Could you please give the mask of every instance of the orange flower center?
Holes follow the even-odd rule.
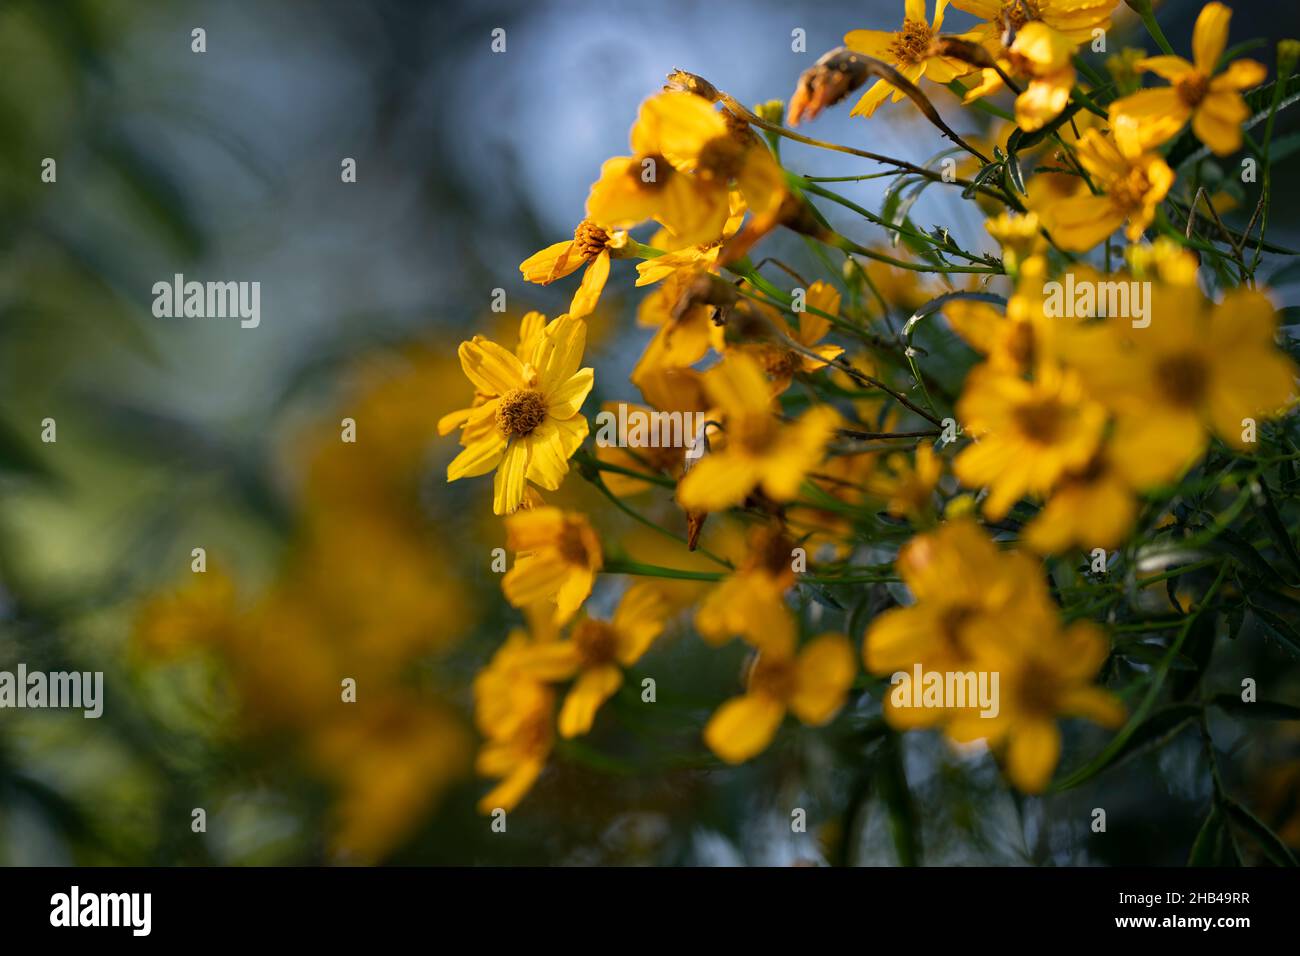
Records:
[[[963,628],[974,615],[974,609],[961,605],[954,605],[947,608],[942,612],[939,623],[940,636],[945,647],[956,660],[963,661],[969,659],[970,655],[963,638]]]
[[[800,356],[790,350],[773,347],[761,349],[758,355],[766,373],[771,378],[780,380],[792,377],[800,362]]]
[[[1194,108],[1200,104],[1209,91],[1209,77],[1197,71],[1193,71],[1179,78],[1175,85],[1178,97],[1188,106]]]
[[[737,416],[727,422],[727,438],[729,446],[733,441],[738,446],[753,454],[761,454],[771,447],[776,437],[776,421],[768,414],[746,414]]]
[[[1192,353],[1185,353],[1164,358],[1157,364],[1155,372],[1157,382],[1162,392],[1172,404],[1184,408],[1197,407],[1206,392],[1208,377],[1208,368],[1202,357]]]
[[[901,30],[895,33],[889,51],[896,63],[905,64],[919,64],[929,55],[934,35],[932,30],[925,22],[908,18],[904,20]]]
[[[584,619],[576,625],[573,634],[573,639],[584,664],[589,667],[597,667],[616,661],[617,643],[615,633],[611,625],[607,622],[590,619]]]
[[[1064,423],[1065,413],[1060,403],[1052,400],[1021,404],[1015,408],[1014,417],[1017,426],[1024,437],[1037,444],[1048,445],[1058,440]]]
[[[593,222],[585,219],[577,225],[574,234],[574,246],[584,260],[591,260],[601,253],[606,248],[610,238],[607,231]]]
[[[795,684],[795,669],[793,660],[783,657],[773,658],[761,655],[755,659],[750,671],[748,681],[748,689],[754,693],[759,693],[777,700],[785,701],[792,695]]]
[[[538,391],[527,389],[514,389],[501,398],[496,414],[496,422],[501,434],[511,438],[520,438],[528,436],[545,420],[547,408],[544,396]]]

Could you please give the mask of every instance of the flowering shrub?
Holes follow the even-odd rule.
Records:
[[[572,234],[520,263],[526,281],[573,290],[566,315],[524,317],[516,342],[473,336],[458,352],[473,398],[439,426],[463,446],[446,471],[449,482],[492,477],[491,509],[504,523],[511,560],[501,591],[524,619],[474,682],[480,774],[496,781],[478,803],[483,814],[515,811],[560,747],[590,733],[612,697],[654,707],[668,677],[646,679],[637,662],[685,619],[711,647],[742,641],[750,660],[733,697],[716,699],[697,737],[721,766],[754,760],[799,725],[843,728],[861,743],[930,730],[995,766],[1024,795],[1071,788],[1193,724],[1203,732],[1212,806],[1195,853],[1238,853],[1237,834],[1272,859],[1290,851],[1222,785],[1206,714],[1216,710],[1295,719],[1287,688],[1219,663],[1215,648],[1234,640],[1264,641],[1299,654],[1295,367],[1260,268],[1290,251],[1267,239],[1273,118],[1293,97],[1300,44],[1279,43],[1273,82],[1265,65],[1228,50],[1231,10],[1216,1],[1201,10],[1187,57],[1170,48],[1147,2],[1132,2],[1160,53],[1102,52],[1118,0],[952,0],[981,23],[961,35],[944,32],[948,1],[907,0],[901,22],[858,25],[800,77],[788,100],[748,108],[707,78],[675,70],[633,117],[627,154],[604,161]],[[624,385],[583,364],[589,330],[610,276],[636,268],[637,320],[654,332]],[[912,110],[933,129],[928,161],[890,157],[797,132],[828,110],[847,108],[866,132],[883,111]],[[923,228],[908,213],[923,190],[946,190],[980,209],[997,252],[963,248],[945,227]],[[662,443],[626,427],[593,441],[592,387],[643,416],[680,415],[703,424]],[[666,541],[653,562],[598,533],[603,508],[649,526]],[[782,153],[799,147],[834,151],[844,163],[840,176],[801,175]],[[840,194],[841,183],[890,179],[883,208],[869,210]],[[820,272],[809,276],[777,257],[780,234],[799,236]],[[547,499],[575,477],[599,491],[584,513]],[[962,136],[948,88],[971,123],[997,122],[992,132]],[[1230,205],[1246,211],[1244,229],[1224,224]],[[607,582],[617,602],[586,606]],[[1101,730],[1062,735],[1076,718]]]

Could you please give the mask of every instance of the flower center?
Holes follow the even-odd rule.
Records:
[[[1021,434],[1032,442],[1042,445],[1052,444],[1058,439],[1064,422],[1063,410],[1059,403],[1054,401],[1037,401],[1016,406],[1014,417]]]
[[[729,443],[733,441],[740,447],[753,454],[761,454],[772,445],[776,431],[776,422],[769,414],[741,414],[727,422],[727,437]]]
[[[1150,190],[1150,182],[1144,170],[1135,167],[1131,169],[1123,176],[1111,183],[1106,190],[1113,202],[1125,209],[1130,209],[1141,206],[1145,197]]]
[[[795,681],[795,672],[792,660],[782,657],[772,658],[761,655],[755,659],[751,668],[748,681],[748,688],[751,692],[760,694],[782,701],[787,700],[793,692]]]
[[[770,377],[778,380],[792,377],[799,364],[800,356],[789,350],[775,347],[762,349],[759,353],[759,357],[765,372]]]
[[[675,171],[673,167],[662,154],[653,154],[640,157],[638,162],[629,167],[628,174],[636,180],[639,189],[645,192],[655,193],[662,189]]]
[[[698,163],[698,172],[702,179],[726,182],[736,177],[742,168],[745,146],[736,136],[726,135],[715,137],[706,142],[699,154]]]
[[[511,438],[521,438],[529,435],[545,420],[547,408],[545,399],[539,391],[526,389],[514,389],[501,398],[496,414],[497,426],[502,434]]]
[[[969,660],[970,655],[962,635],[963,628],[974,615],[974,609],[961,605],[953,605],[944,610],[940,618],[939,625],[940,635],[944,645],[952,656],[959,661]]]
[[[1178,79],[1175,85],[1178,97],[1189,107],[1195,107],[1200,104],[1207,94],[1209,89],[1209,78],[1198,71],[1192,71]]]
[[[592,619],[584,619],[576,625],[573,634],[573,639],[584,664],[590,668],[614,662],[616,658],[617,643],[615,633],[611,625],[606,622]]]
[[[1018,31],[1028,22],[1040,19],[1041,13],[1038,3],[1033,0],[1003,0],[1001,11],[1001,20],[1013,31]]]
[[[574,230],[574,245],[579,254],[586,260],[591,260],[601,253],[607,246],[610,237],[606,230],[589,220],[583,219]]]
[[[1196,354],[1186,353],[1179,355],[1171,356],[1161,360],[1156,367],[1156,379],[1164,395],[1175,405],[1186,408],[1197,406],[1206,392],[1208,369],[1203,359]]]
[[[889,51],[895,62],[905,64],[918,64],[928,56],[933,39],[933,32],[923,20],[905,19],[901,30],[895,33]]]
[[[592,557],[582,525],[576,522],[567,522],[556,543],[556,548],[561,558],[565,563],[581,567],[589,567],[593,565]]]

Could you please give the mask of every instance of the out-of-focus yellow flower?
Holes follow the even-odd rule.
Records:
[[[894,66],[903,76],[915,85],[923,75],[937,83],[946,84],[957,77],[971,72],[972,68],[959,60],[935,55],[934,43],[942,26],[948,0],[937,0],[933,22],[927,22],[926,0],[906,0],[903,25],[897,31],[853,30],[844,37],[844,43],[850,49]],[[851,115],[871,116],[886,97],[893,93],[893,102],[899,102],[906,94],[883,79],[879,79],[861,97],[851,111]]]
[[[891,452],[866,479],[865,486],[868,493],[885,501],[887,512],[893,516],[918,522],[926,519],[933,511],[933,494],[943,470],[943,462],[930,445],[921,445],[916,450],[913,462],[904,452]]]
[[[1110,728],[1122,725],[1126,712],[1118,698],[1092,683],[1109,651],[1109,643],[1102,630],[1090,621],[1078,621],[1063,631],[1058,625],[1032,633],[1023,629],[1011,629],[1003,641],[992,643],[984,666],[994,668],[999,675],[998,714],[985,717],[969,708],[952,718],[945,729],[950,738],[960,743],[983,739],[1005,754],[1005,772],[1012,783],[1022,792],[1034,794],[1044,790],[1060,757],[1061,735],[1056,723],[1058,716],[1083,717]]]
[[[573,239],[553,244],[541,250],[522,262],[519,267],[524,280],[545,286],[586,266],[583,277],[567,313],[574,318],[585,317],[594,311],[610,273],[611,257],[620,254],[626,247],[628,238],[625,231],[608,231],[590,220],[583,220],[575,229]]]
[[[395,692],[361,705],[353,718],[336,720],[324,726],[311,738],[311,751],[324,776],[339,789],[332,811],[331,848],[345,860],[371,862],[385,855],[429,809],[434,797],[469,769],[470,744],[467,733],[448,710]]]
[[[805,295],[805,311],[799,313],[798,329],[791,328],[781,315],[773,310],[769,315],[769,320],[776,330],[784,334],[808,352],[814,353],[818,358],[796,350],[780,340],[740,346],[741,350],[757,359],[762,365],[771,382],[772,395],[779,395],[788,389],[796,374],[810,374],[827,368],[829,364],[845,352],[842,347],[820,341],[831,329],[831,321],[819,312],[838,317],[841,297],[838,291],[828,283],[818,280],[809,285]]]
[[[663,630],[670,609],[654,582],[644,582],[632,586],[624,595],[610,622],[586,617],[575,623],[568,638],[536,645],[522,652],[519,665],[525,673],[547,682],[575,680],[560,709],[557,728],[563,737],[570,738],[587,733],[591,729],[597,709],[623,685],[623,669],[637,663]]]
[[[1152,284],[1149,326],[1136,328],[1122,318],[1085,326],[1064,341],[1068,361],[1081,372],[1091,393],[1115,412],[1117,420],[1110,446],[1115,466],[1140,489],[1158,485],[1176,477],[1203,452],[1211,432],[1237,451],[1251,451],[1252,425],[1277,414],[1294,394],[1296,367],[1273,343],[1277,320],[1273,305],[1263,293],[1242,289],[1230,291],[1220,305],[1212,305],[1195,285]]]
[[[1003,72],[1025,78],[1028,82],[1015,101],[1015,115],[1018,126],[1027,132],[1036,131],[1060,115],[1067,105],[1075,80],[1075,70],[1071,61],[1077,44],[1041,21],[1031,21],[1020,29],[1010,47],[1001,52],[998,58]],[[1005,85],[997,70],[986,68],[982,70],[980,83],[968,91],[962,102],[969,103],[1000,91]]]
[[[888,609],[872,620],[863,645],[864,661],[869,672],[882,675],[905,672],[919,664],[924,670],[947,673],[981,669],[983,660],[1012,633],[1038,634],[1056,614],[1041,578],[1041,567],[1036,560],[1018,552],[1002,553],[969,517],[946,522],[938,530],[913,537],[900,551],[895,566],[916,600],[913,605]],[[902,729],[935,725],[954,716],[946,707],[896,707],[888,693],[884,701],[884,716],[891,726]]]
[[[1168,236],[1160,236],[1154,242],[1133,244],[1125,248],[1125,257],[1134,278],[1139,280],[1148,279],[1176,285],[1196,285],[1199,265],[1195,254]]]
[[[540,333],[526,361],[481,335],[461,344],[459,354],[463,371],[484,398],[467,419],[463,434],[473,435],[473,440],[447,467],[447,481],[477,476],[496,469],[493,508],[495,514],[510,514],[523,505],[527,481],[555,491],[569,470],[568,461],[588,433],[588,423],[579,410],[593,384],[593,369],[580,367],[587,329],[584,321],[561,315]],[[496,428],[482,427],[490,419]]]
[[[818,464],[840,417],[833,408],[821,405],[808,411],[798,422],[787,426],[774,417],[771,389],[758,364],[748,356],[734,353],[705,375],[705,384],[712,401],[723,411],[726,446],[697,460],[678,486],[678,500],[688,510],[719,511],[741,503],[756,487],[778,502],[794,498],[805,475]]]
[[[1024,530],[1022,539],[1029,548],[1044,554],[1060,553],[1072,547],[1088,550],[1096,548],[1110,549],[1118,547],[1130,531],[1137,513],[1137,503],[1131,485],[1114,466],[1103,450],[1081,469],[1065,474],[1042,510]]]
[[[183,585],[149,598],[137,612],[134,639],[136,646],[149,657],[166,659],[218,645],[232,629],[243,626],[233,579],[220,568],[212,567],[204,572],[191,574]]]
[[[745,693],[722,703],[704,729],[704,741],[721,759],[732,764],[742,763],[765,750],[775,735],[787,711],[793,712],[800,721],[811,726],[825,725],[842,708],[855,675],[854,655],[849,641],[843,634],[827,633],[813,639],[796,652],[792,639],[764,640],[748,671]],[[777,626],[781,634],[794,634],[792,625]]]
[[[991,489],[983,508],[995,520],[1003,517],[1017,500],[1026,494],[1043,495],[1070,469],[1082,469],[1097,449],[1106,420],[1105,408],[1088,398],[1076,374],[1044,365],[1033,382],[986,365],[970,372],[957,407],[962,423],[977,440],[956,458],[954,472],[967,487],[987,486]]]
[[[1033,256],[1042,255],[1048,244],[1042,234],[1042,223],[1036,213],[1017,214],[1004,212],[985,221],[986,231],[1000,244],[1004,265],[1013,276],[1025,262]]]
[[[478,754],[475,768],[480,775],[500,779],[499,784],[481,798],[477,806],[480,813],[488,814],[497,809],[512,810],[529,791],[545,767],[554,743],[554,690],[520,666],[525,655],[535,646],[523,631],[515,631],[497,652],[488,666],[474,679],[475,721],[486,739]]]
[[[502,585],[507,600],[516,607],[528,607],[547,602],[554,603],[554,620],[559,625],[571,620],[592,590],[595,575],[603,565],[603,557],[600,542],[585,516],[575,513],[566,513],[555,507],[543,507],[513,514],[506,521],[508,546],[517,553],[515,565],[503,576]]]
[[[1091,176],[1101,195],[1078,194],[1041,205],[1036,210],[1047,223],[1053,239],[1063,248],[1074,251],[1086,251],[1101,242],[1127,222],[1126,237],[1135,243],[1154,219],[1157,206],[1165,197],[1174,181],[1174,173],[1160,156],[1142,151],[1135,124],[1131,122],[1116,123],[1111,139],[1094,129],[1087,132],[1076,147],[1078,159]]]
[[[1242,123],[1249,117],[1249,110],[1240,92],[1263,82],[1267,75],[1267,68],[1254,60],[1235,60],[1216,76],[1218,62],[1226,48],[1231,10],[1222,3],[1210,2],[1201,10],[1194,27],[1192,63],[1178,56],[1155,56],[1138,61],[1137,68],[1151,71],[1169,81],[1171,86],[1140,91],[1112,102],[1109,112],[1113,124],[1128,121],[1135,124],[1140,144],[1144,149],[1156,146],[1174,137],[1190,118],[1196,137],[1218,155],[1225,156],[1238,151],[1242,141]]]
[[[749,532],[747,556],[734,573],[719,583],[701,603],[695,618],[696,629],[705,640],[716,645],[738,635],[755,644],[767,639],[783,645],[793,642],[794,634],[784,632],[784,624],[790,621],[784,602],[784,595],[795,582],[794,561],[794,543],[778,525],[761,525]]]

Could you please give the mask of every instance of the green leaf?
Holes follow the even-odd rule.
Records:
[[[1135,725],[1132,721],[1112,740],[1111,744],[1087,764],[1070,774],[1053,786],[1054,790],[1070,789],[1085,782],[1111,766],[1117,765],[1150,745],[1161,743],[1177,735],[1185,725],[1199,714],[1200,706],[1190,703],[1177,703],[1159,710]]]
[[[1271,862],[1278,866],[1287,867],[1297,867],[1296,859],[1284,842],[1265,824],[1248,809],[1235,801],[1230,800],[1224,804],[1231,820],[1247,832],[1258,845]]]
[[[1239,696],[1232,694],[1219,694],[1210,699],[1210,703],[1232,716],[1267,720],[1300,720],[1300,706],[1269,700],[1259,700],[1252,702],[1243,701]]]
[[[1225,832],[1223,815],[1216,804],[1205,820],[1196,837],[1188,857],[1187,866],[1192,867],[1204,867],[1221,865],[1220,860],[1222,854]]]

